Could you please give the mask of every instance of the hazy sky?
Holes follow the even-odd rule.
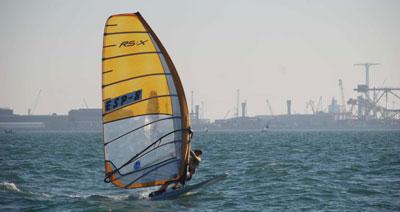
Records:
[[[176,1],[146,1],[52,0],[23,1],[19,0],[0,0],[0,17],[2,21],[0,32],[0,107],[13,108],[15,113],[25,114],[41,88],[42,92],[35,114],[65,114],[71,109],[84,108],[84,98],[90,107],[101,108],[101,59],[103,27],[106,20],[112,14],[140,11],[169,52],[182,80],[190,106],[190,90],[195,91],[195,104],[204,101],[206,117],[221,118],[230,110],[232,115],[236,100],[236,89],[240,89],[241,102],[246,99],[248,103],[248,115],[266,114],[266,98],[270,100],[274,113],[285,113],[286,99],[292,99],[295,113],[305,113],[305,101],[323,96],[325,108],[333,96],[339,97],[338,78],[343,80],[346,100],[357,95],[351,90],[359,83],[364,83],[364,72],[362,67],[354,67],[353,63],[368,62],[378,62],[383,64],[371,69],[371,85],[400,86],[400,1],[378,0],[373,1],[365,0],[308,1],[304,0],[288,1],[277,0],[273,1],[260,0],[226,1],[211,0],[193,1],[186,0]]]

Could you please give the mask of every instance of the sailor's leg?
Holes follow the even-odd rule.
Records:
[[[165,184],[163,184],[159,189],[159,190],[152,192],[149,194],[149,197],[151,197],[161,194],[165,192],[169,184],[167,183]]]

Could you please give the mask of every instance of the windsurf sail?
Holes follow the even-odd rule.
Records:
[[[186,174],[186,168],[190,146],[190,123],[187,105],[183,88],[176,70],[167,52],[160,41],[141,15],[138,13],[113,15],[106,22],[104,33],[102,67],[102,94],[103,132],[106,182],[110,182],[119,187],[128,189],[160,185],[166,183],[176,181]]]

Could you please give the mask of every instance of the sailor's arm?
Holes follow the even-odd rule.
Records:
[[[201,162],[201,158],[196,155],[192,150],[190,150],[190,154],[193,158],[199,162]]]

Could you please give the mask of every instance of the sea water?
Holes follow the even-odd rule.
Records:
[[[228,177],[218,183],[173,200],[157,201],[148,200],[147,195],[152,189],[128,190],[120,189],[104,182],[103,146],[101,133],[30,133],[0,134],[0,211],[38,210],[55,211],[214,211],[222,210],[231,211],[296,211],[300,210],[313,211],[400,211],[400,131],[297,131],[237,132],[233,131],[215,132],[196,132],[192,142],[193,148],[200,148],[203,152],[203,161],[191,183],[199,182],[217,174],[228,173]]]

